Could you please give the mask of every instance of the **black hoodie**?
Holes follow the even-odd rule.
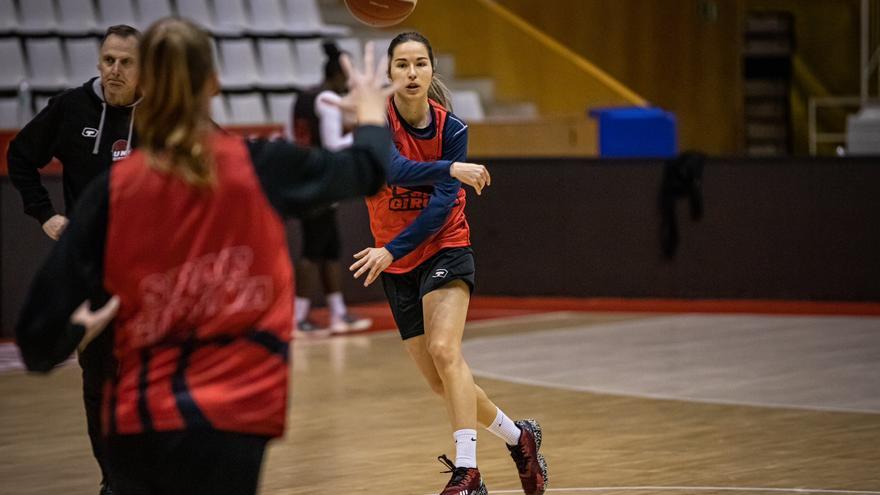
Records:
[[[105,101],[100,78],[95,77],[78,88],[69,89],[50,99],[48,105],[25,126],[10,143],[7,158],[10,180],[22,196],[25,213],[35,218],[42,224],[57,213],[42,182],[38,170],[48,164],[54,156],[63,164],[63,186],[66,212],[72,211],[75,202],[92,179],[110,168],[112,163],[127,156],[136,144],[133,127],[134,110],[139,101],[125,107],[112,106]]]

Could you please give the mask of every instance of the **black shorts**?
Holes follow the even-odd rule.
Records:
[[[302,235],[302,256],[307,259],[317,261],[325,260],[336,261],[340,259],[341,251],[341,244],[336,216],[337,212],[336,207],[327,207],[313,213],[301,219]]]
[[[444,249],[409,272],[401,274],[381,273],[382,284],[393,315],[403,341],[424,334],[424,320],[422,298],[428,293],[456,280],[463,280],[473,293],[475,282],[475,266],[473,250],[469,247]]]

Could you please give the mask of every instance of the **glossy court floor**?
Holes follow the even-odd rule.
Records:
[[[463,349],[479,383],[512,418],[536,417],[542,424],[551,480],[547,494],[757,494],[812,493],[880,495],[880,316],[622,312],[526,310],[513,305],[496,310],[484,304],[469,324]],[[293,347],[292,395],[287,435],[273,443],[263,467],[261,494],[338,494],[363,493],[424,495],[438,493],[448,479],[436,457],[454,452],[443,404],[430,393],[405,353],[395,331],[316,339],[298,339]],[[0,494],[96,494],[98,472],[89,450],[81,404],[79,368],[71,363],[47,377],[27,375],[15,368],[14,350],[7,343],[3,348],[7,371],[0,374]],[[520,493],[515,467],[501,441],[483,430],[479,436],[478,461],[490,493]],[[379,314],[380,327],[388,322]]]

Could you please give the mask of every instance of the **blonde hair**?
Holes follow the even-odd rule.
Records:
[[[390,43],[387,51],[388,59],[388,68],[389,74],[394,50],[397,46],[405,42],[414,41],[423,44],[427,49],[433,72],[431,83],[428,90],[428,97],[438,103],[451,112],[453,112],[450,92],[448,88],[436,72],[436,62],[431,44],[427,38],[418,32],[404,32],[396,36]]]
[[[146,152],[148,165],[157,170],[174,174],[191,185],[205,188],[215,182],[215,170],[205,142],[209,114],[203,102],[209,81],[216,75],[210,37],[203,29],[188,21],[175,18],[164,18],[154,23],[144,34],[140,47],[140,86],[145,98],[135,112],[135,123],[141,148]]]

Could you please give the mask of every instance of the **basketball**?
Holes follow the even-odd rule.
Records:
[[[369,26],[379,28],[392,26],[401,22],[409,16],[414,10],[416,6],[417,0],[345,0],[345,5],[353,16],[359,21]]]

